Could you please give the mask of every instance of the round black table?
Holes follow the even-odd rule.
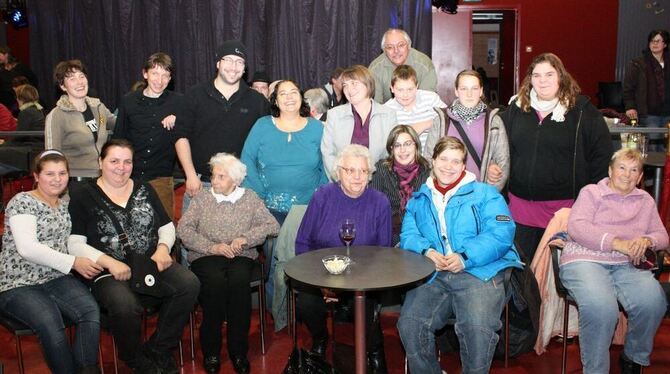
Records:
[[[370,291],[387,289],[405,285],[425,279],[435,271],[435,265],[431,260],[422,255],[409,251],[397,248],[373,246],[352,246],[350,256],[354,262],[345,272],[339,275],[331,275],[325,268],[322,262],[323,258],[329,255],[346,255],[346,247],[328,248],[307,252],[293,258],[286,263],[285,268],[286,275],[293,280],[305,284],[321,288],[329,288],[339,290],[354,291],[354,308],[356,373],[366,373],[365,314],[365,292]]]

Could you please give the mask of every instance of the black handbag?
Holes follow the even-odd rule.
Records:
[[[295,347],[289,357],[288,362],[282,374],[336,374],[336,372],[332,366],[321,356],[304,350],[297,347]]]

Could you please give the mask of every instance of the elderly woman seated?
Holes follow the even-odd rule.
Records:
[[[639,373],[642,365],[649,365],[655,335],[666,309],[666,301],[661,287],[650,271],[635,268],[644,258],[646,249],[664,249],[668,244],[668,235],[657,212],[655,202],[647,192],[636,188],[642,177],[643,164],[641,155],[637,150],[623,149],[614,153],[609,166],[609,176],[582,189],[572,209],[568,223],[569,240],[563,250],[560,262],[560,278],[577,303],[579,312],[581,360],[585,373],[609,373],[609,349],[617,320],[619,303],[627,313],[629,324],[623,351],[620,358],[623,373]]]
[[[210,158],[212,188],[201,190],[192,201],[190,207],[179,222],[178,233],[184,244],[190,249],[188,258],[192,270],[201,281],[199,300],[203,310],[203,318],[200,334],[205,370],[209,373],[218,373],[220,369],[220,353],[222,342],[221,326],[224,320],[228,320],[227,335],[228,354],[236,373],[249,373],[249,362],[247,357],[251,307],[251,293],[250,282],[254,261],[258,255],[256,247],[264,242],[269,235],[273,236],[278,233],[279,225],[258,196],[251,190],[239,187],[246,175],[246,166],[231,154],[219,153]]]
[[[407,356],[411,373],[442,374],[435,352],[434,333],[446,325],[448,318],[456,318],[455,330],[461,346],[460,354],[464,373],[488,373],[498,339],[497,332],[501,327],[500,317],[505,303],[504,270],[511,267],[521,268],[518,255],[513,247],[515,225],[503,198],[492,185],[477,182],[474,174],[465,170],[467,155],[466,147],[458,138],[447,136],[438,141],[434,149],[432,159],[432,175],[408,203],[401,231],[401,248],[423,254],[434,262],[437,272],[430,281],[408,292],[398,322],[398,328]]]
[[[355,221],[356,235],[353,243],[357,245],[391,246],[391,214],[389,202],[385,195],[371,188],[367,188],[373,166],[370,158],[368,149],[360,145],[347,145],[340,153],[335,161],[335,169],[333,173],[339,181],[325,185],[317,190],[310,201],[297,234],[295,249],[297,255],[322,248],[342,246],[339,230],[344,220],[349,219]],[[335,295],[331,290],[309,287],[301,287],[297,302],[298,313],[307,326],[312,336],[312,352],[324,355],[328,335],[326,327],[326,302],[341,299],[343,295]],[[375,373],[386,373],[386,368],[383,347],[383,338],[379,318],[373,318],[376,303],[373,295],[367,298],[366,319],[368,360],[371,371]],[[344,298],[351,299],[350,294]]]

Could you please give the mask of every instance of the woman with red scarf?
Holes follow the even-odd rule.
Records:
[[[397,125],[390,133],[386,145],[388,157],[377,162],[375,172],[370,183],[372,187],[385,194],[390,201],[392,218],[392,241],[394,245],[399,244],[399,234],[406,205],[413,193],[419,189],[425,182],[430,174],[430,167],[428,161],[422,156],[421,145],[418,135],[412,127],[407,125]]]

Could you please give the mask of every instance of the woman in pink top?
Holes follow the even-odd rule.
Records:
[[[582,189],[572,209],[568,224],[570,239],[564,248],[560,266],[560,277],[577,303],[579,312],[580,344],[581,358],[585,373],[609,373],[609,349],[618,317],[618,303],[627,313],[629,322],[623,351],[620,357],[622,373],[639,373],[642,366],[649,366],[655,333],[666,311],[667,303],[661,287],[650,271],[636,268],[643,258],[646,249],[662,249],[668,246],[668,234],[658,214],[654,201],[648,193],[635,187],[642,178],[643,163],[641,154],[637,150],[623,149],[614,153],[609,166],[609,176]]]

